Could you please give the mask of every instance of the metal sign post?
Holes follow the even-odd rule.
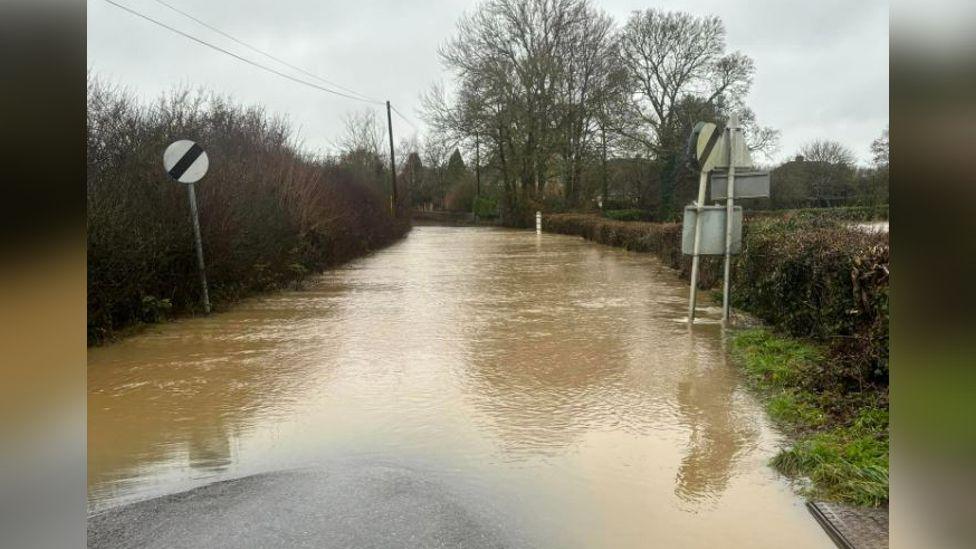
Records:
[[[737,113],[732,113],[729,120],[727,145],[729,152],[729,161],[726,196],[726,231],[724,261],[723,296],[723,311],[722,318],[723,322],[728,322],[730,307],[729,301],[730,289],[730,266],[733,223],[733,216],[736,158],[736,144],[739,138],[739,118]]]
[[[697,286],[700,257],[704,201],[708,176],[708,172],[703,170],[700,175],[700,181],[698,197],[696,204],[696,215],[692,256],[692,263],[690,292],[689,299],[689,323],[693,323],[695,315],[697,296]]]
[[[696,213],[692,259],[691,280],[689,298],[689,323],[693,323],[695,315],[697,296],[697,286],[701,247],[702,211],[706,197],[706,189],[709,171],[714,167],[715,157],[713,153],[723,136],[723,131],[714,124],[710,123],[698,123],[694,128],[688,144],[688,152],[694,162],[700,169],[700,181],[697,202],[695,203]]]
[[[723,296],[723,321],[728,322],[730,314],[730,285],[731,255],[739,252],[741,245],[742,219],[742,208],[734,206],[734,198],[756,198],[769,196],[769,172],[755,170],[743,172],[745,179],[741,189],[736,187],[736,168],[753,168],[753,162],[749,151],[743,139],[738,114],[732,112],[727,129],[721,129],[714,124],[699,122],[693,130],[688,145],[688,157],[702,170],[697,204],[685,208],[682,241],[682,254],[692,255],[692,265],[688,323],[694,323],[700,255],[724,255]],[[725,200],[724,211],[722,206],[705,206],[705,188],[711,179],[711,198]],[[722,182],[726,183],[724,191],[717,186]]]
[[[205,269],[199,220],[194,183],[200,180],[207,172],[209,165],[207,154],[199,145],[192,141],[186,140],[181,140],[173,143],[165,150],[163,157],[164,168],[172,179],[187,186],[193,228],[195,240],[196,255],[201,284],[203,305],[206,315],[211,312]]]

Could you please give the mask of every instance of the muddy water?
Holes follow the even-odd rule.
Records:
[[[687,287],[652,257],[604,247],[567,236],[477,228],[418,227],[402,243],[310,281],[305,288],[248,301],[226,313],[168,324],[114,345],[90,350],[88,370],[89,504],[92,511],[220,480],[266,471],[375,462],[408,467],[491,510],[491,519],[542,547],[830,547],[830,543],[786,483],[766,466],[778,439],[725,354],[717,308],[705,309],[705,322],[691,330],[683,323]]]

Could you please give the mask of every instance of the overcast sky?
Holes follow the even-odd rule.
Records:
[[[593,0],[621,25],[631,11],[651,7],[720,16],[727,26],[729,50],[740,50],[755,59],[758,71],[748,101],[762,123],[782,130],[782,141],[775,162],[793,156],[802,144],[817,138],[835,139],[850,147],[864,164],[870,160],[869,145],[888,123],[888,2],[875,0],[656,0]],[[419,95],[436,82],[450,82],[436,51],[453,34],[457,17],[477,4],[474,0],[368,0],[346,1],[314,0],[164,0],[170,4],[281,59],[371,97],[389,100],[422,129]],[[211,89],[248,104],[258,104],[289,119],[307,149],[331,149],[342,129],[343,113],[368,107],[364,104],[317,91],[267,73],[138,18],[102,0],[88,0],[88,65],[94,74],[149,100],[179,85]],[[151,0],[113,0],[219,46],[265,64],[274,63]],[[396,140],[415,131],[394,117]]]

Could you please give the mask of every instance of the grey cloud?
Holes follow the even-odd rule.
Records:
[[[727,23],[729,48],[743,51],[757,60],[758,72],[748,102],[763,123],[782,130],[782,146],[776,161],[792,155],[803,143],[818,138],[837,139],[852,148],[864,163],[869,159],[868,146],[888,122],[888,2],[737,0],[656,1],[653,7],[719,15]],[[391,101],[419,127],[419,95],[437,81],[448,81],[436,49],[453,33],[456,20],[466,10],[474,9],[476,2],[444,0],[412,2],[390,0],[347,2],[302,0],[263,1],[165,0],[171,4],[281,58],[369,96]],[[94,73],[149,99],[180,85],[207,88],[288,117],[310,150],[330,149],[341,129],[343,114],[367,105],[309,89],[263,72],[134,17],[101,0],[88,1],[88,64]],[[244,56],[266,63],[271,62],[149,0],[115,0]],[[621,23],[633,9],[644,9],[652,4],[625,0],[594,1]],[[395,118],[397,138],[409,136],[415,130]]]

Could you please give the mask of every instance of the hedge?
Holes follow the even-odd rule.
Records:
[[[630,208],[628,209],[607,209],[603,210],[603,216],[609,219],[620,221],[654,221],[654,216],[650,211],[634,208]]]
[[[821,381],[843,391],[870,384],[886,387],[888,382],[888,306],[889,242],[887,234],[861,231],[834,221],[805,216],[788,216],[784,218],[760,218],[747,221],[743,233],[743,249],[733,263],[733,304],[792,335],[825,342],[832,355],[832,372],[826,372]],[[689,278],[690,257],[682,256],[680,248],[681,225],[677,223],[622,222],[584,214],[553,214],[542,218],[546,231],[580,236],[594,241],[635,251],[654,253],[668,266],[679,269],[683,278]],[[705,289],[720,286],[722,277],[721,258],[705,257],[702,262],[699,286]]]
[[[861,206],[818,208],[785,209],[781,210],[757,210],[744,212],[747,218],[773,217],[788,220],[830,221],[851,222],[872,222],[889,220],[889,208],[887,204],[875,206]]]
[[[890,251],[888,234],[855,230],[836,223],[768,219],[748,222],[742,252],[736,259],[733,274],[733,303],[792,335],[827,342],[838,360],[832,362],[844,372],[834,372],[831,378],[847,383],[880,383],[887,386],[888,379],[889,263]]]
[[[311,273],[367,253],[400,238],[409,230],[409,219],[392,217],[386,196],[359,173],[331,160],[310,158],[295,149],[286,124],[258,109],[242,107],[218,96],[177,92],[151,105],[141,104],[128,95],[91,80],[88,91],[87,204],[88,343],[93,345],[111,337],[122,327],[159,320],[171,314],[191,313],[199,308],[200,293],[186,188],[169,180],[161,168],[161,151],[176,138],[191,138],[203,144],[210,157],[210,172],[196,187],[211,300],[216,308],[250,294],[290,284]]]

